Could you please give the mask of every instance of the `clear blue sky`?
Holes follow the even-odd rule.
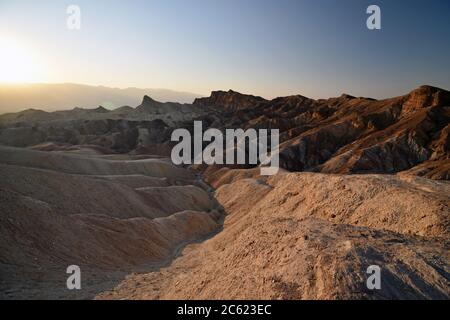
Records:
[[[37,53],[38,60],[45,68],[41,82],[71,82],[124,87],[130,86],[164,88],[207,94],[212,90],[229,89],[270,97],[293,94],[301,94],[315,98],[335,96],[345,92],[360,96],[385,97],[402,94],[422,84],[430,84],[450,89],[450,0],[410,0],[368,1],[364,0],[189,0],[128,1],[100,0],[44,1],[0,0],[0,35],[15,39]],[[382,31],[371,31],[366,28],[366,7],[371,4],[380,5],[382,12]],[[70,3],[81,7],[81,31],[69,31],[66,27],[66,8]]]

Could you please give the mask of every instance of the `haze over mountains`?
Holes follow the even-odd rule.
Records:
[[[122,89],[103,86],[96,86],[67,83],[59,84],[0,84],[0,114],[11,112],[16,112],[31,108],[39,109],[47,111],[51,111],[69,109],[76,107],[85,108],[92,108],[102,105],[107,108],[115,108],[128,105],[132,106],[137,105],[144,95],[149,94],[156,99],[160,101],[171,101],[183,103],[190,103],[200,95],[197,94],[157,88],[152,89],[128,88]]]

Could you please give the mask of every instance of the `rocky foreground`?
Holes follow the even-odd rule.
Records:
[[[99,299],[450,299],[450,261],[449,250],[450,230],[449,135],[449,91],[423,86],[404,96],[379,101],[345,95],[325,100],[316,100],[295,96],[270,100],[234,92],[213,92],[211,97],[196,100],[193,105],[156,102],[147,96],[137,108],[125,107],[110,111],[103,108],[70,110],[50,113],[34,110],[0,116],[0,271],[0,298]],[[279,128],[281,133],[281,157],[283,169],[274,177],[261,177],[259,167],[231,168],[217,166],[177,167],[166,157],[171,150],[170,135],[174,128],[190,126],[195,119],[204,121],[207,127]],[[69,291],[66,287],[66,268],[74,263],[82,269],[82,290]],[[371,264],[381,267],[381,291],[366,288],[367,269]]]
[[[104,158],[93,150],[90,154],[56,153],[6,147],[0,147],[0,298],[90,298],[133,270],[149,270],[169,262],[179,249],[187,243],[200,240],[219,230],[222,218],[222,212],[218,204],[209,194],[206,186],[187,170],[175,167],[165,160],[157,159]],[[66,289],[66,268],[70,265],[79,265],[83,273],[83,291],[73,292]]]
[[[131,156],[100,154],[96,151],[70,152],[49,152],[0,146],[0,238],[1,298],[7,298],[189,299],[449,299],[449,255],[450,183],[405,175],[332,175],[316,173],[291,173],[284,171],[273,177],[260,177],[258,169],[222,169],[206,176],[207,184],[187,170],[175,167],[166,160],[159,158],[135,159]],[[65,286],[67,265],[78,264],[83,272],[83,290],[70,292]],[[370,291],[365,286],[367,267],[375,264],[382,268],[382,290]]]
[[[225,170],[219,180],[214,180],[218,187],[215,196],[227,213],[223,231],[203,243],[188,246],[173,264],[156,272],[130,275],[116,289],[100,294],[97,298],[171,299],[449,299],[449,285],[449,185],[420,178],[409,178],[381,175],[353,176],[300,173],[286,173],[266,179],[245,172]],[[374,264],[382,268],[382,289],[371,291],[366,288],[367,267]]]

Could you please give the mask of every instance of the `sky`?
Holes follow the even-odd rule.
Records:
[[[346,93],[358,96],[384,98],[404,94],[425,83],[450,90],[450,0],[387,0],[383,1],[349,0],[183,0],[126,1],[106,0],[44,0],[36,1],[14,0],[0,0],[0,56],[5,52],[2,60],[4,72],[0,71],[0,80],[4,81],[57,83],[66,82],[120,87],[163,88],[208,95],[210,91],[231,89],[270,98],[295,94],[300,94],[314,98],[325,98]],[[370,30],[366,27],[367,7],[376,3],[381,9],[381,30]],[[81,11],[81,30],[68,30],[66,22],[68,15],[65,11],[69,5],[78,5]],[[5,50],[12,42],[15,50]]]

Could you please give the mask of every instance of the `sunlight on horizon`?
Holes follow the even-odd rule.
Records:
[[[43,81],[43,70],[42,65],[38,60],[36,54],[32,49],[13,39],[1,36],[0,37],[0,83],[12,84],[33,83]]]

